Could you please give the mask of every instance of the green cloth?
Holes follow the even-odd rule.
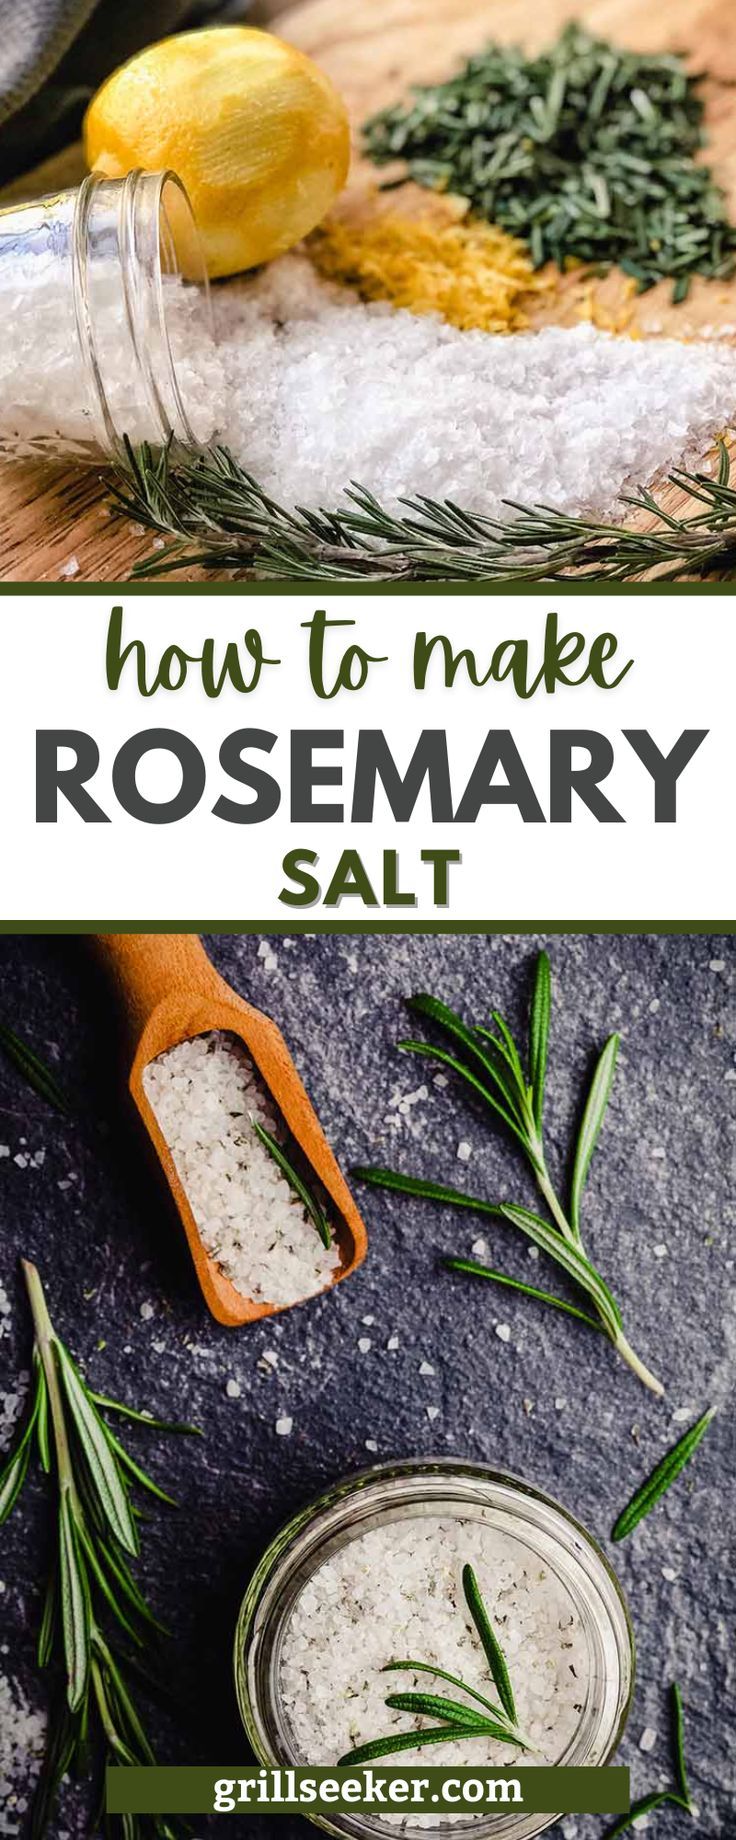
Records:
[[[7,181],[76,137],[86,105],[104,77],[143,46],[182,28],[223,17],[240,18],[248,9],[248,0],[225,7],[220,0],[145,0],[0,0],[0,180]]]

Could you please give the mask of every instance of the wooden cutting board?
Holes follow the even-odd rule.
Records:
[[[530,50],[542,48],[572,15],[613,41],[645,51],[680,50],[694,68],[709,71],[704,93],[710,139],[708,155],[729,198],[732,216],[736,219],[736,19],[733,0],[648,0],[598,0],[576,6],[565,0],[441,0],[307,0],[275,21],[280,34],[312,55],[333,78],[346,99],[356,128],[369,112],[404,95],[411,81],[438,81],[491,37],[520,43]],[[80,567],[76,580],[108,581],[126,579],[134,562],[150,552],[151,536],[110,517],[104,479],[97,470],[24,464],[0,467],[0,579],[7,581],[54,581],[73,557]],[[595,287],[596,311],[617,321],[622,310],[643,333],[663,332],[687,339],[707,327],[736,338],[736,282],[696,282],[686,304],[672,308],[669,283],[630,303],[622,276],[613,275]],[[81,152],[76,147],[48,162],[1,195],[6,199],[33,196],[76,181],[82,173]],[[570,275],[552,304],[538,305],[532,322],[573,323],[587,307],[580,281]],[[356,156],[345,209],[357,209],[376,176]],[[198,579],[195,570],[177,579]]]

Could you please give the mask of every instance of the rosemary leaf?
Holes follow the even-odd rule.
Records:
[[[392,1709],[406,1711],[415,1715],[432,1715],[446,1720],[449,1724],[464,1725],[472,1732],[483,1732],[488,1729],[490,1721],[469,1707],[465,1707],[449,1699],[434,1694],[418,1692],[394,1693],[386,1698],[386,1706]]]
[[[267,1129],[261,1125],[259,1121],[251,1119],[254,1130],[258,1138],[268,1151],[302,1204],[312,1221],[324,1246],[329,1249],[332,1243],[330,1229],[326,1216],[316,1199],[295,1169],[283,1148]]]
[[[90,1390],[90,1397],[95,1405],[105,1410],[141,1424],[149,1429],[181,1435],[187,1435],[200,1437],[204,1435],[200,1427],[186,1423],[161,1420],[102,1394]]]
[[[39,1668],[43,1669],[48,1666],[51,1656],[57,1613],[57,1583],[56,1566],[49,1575],[46,1587],[37,1644],[37,1660]]]
[[[397,1044],[400,1051],[412,1053],[425,1058],[438,1061],[447,1066],[471,1087],[497,1115],[523,1146],[524,1142],[523,1130],[515,1121],[508,1109],[500,1103],[474,1073],[453,1055],[441,1048],[419,1040],[403,1039]]]
[[[29,1442],[25,1442],[14,1451],[0,1475],[0,1526],[7,1520],[21,1493],[27,1474],[29,1464],[30,1452]]]
[[[126,1488],[112,1454],[110,1435],[93,1404],[73,1361],[61,1344],[57,1344],[59,1367],[64,1390],[87,1465],[91,1481],[103,1513],[113,1532],[125,1550],[135,1556],[139,1545]]]
[[[0,1526],[8,1518],[20,1494],[26,1475],[30,1458],[31,1442],[45,1398],[45,1388],[44,1375],[34,1361],[35,1382],[29,1410],[22,1425],[19,1436],[0,1474]]]
[[[497,1270],[485,1266],[473,1260],[460,1257],[445,1257],[442,1262],[446,1269],[480,1277],[489,1280],[527,1295],[547,1305],[557,1308],[598,1331],[602,1328],[600,1321],[562,1298],[525,1283]]]
[[[114,1435],[105,1427],[108,1442],[123,1469],[148,1492],[168,1506],[175,1508],[179,1505],[136,1461]],[[133,1550],[137,1553],[137,1545]]]
[[[620,1541],[629,1536],[641,1520],[648,1515],[663,1495],[670,1487],[690,1460],[705,1434],[717,1410],[716,1406],[711,1406],[684,1434],[662,1459],[645,1482],[637,1491],[617,1520],[611,1536],[614,1541]]]
[[[465,1599],[487,1660],[493,1681],[502,1704],[510,1721],[515,1725],[517,1721],[517,1715],[514,1696],[508,1669],[503,1653],[490,1621],[478,1584],[474,1570],[469,1563],[463,1567],[462,1580]]]
[[[401,1661],[394,1661],[385,1665],[383,1672],[405,1671],[415,1673],[424,1672],[453,1685],[484,1707],[486,1712],[495,1720],[504,1721],[503,1710],[491,1702],[476,1689],[471,1687],[460,1678],[432,1664],[419,1662],[413,1659]]]
[[[0,1020],[0,1048],[32,1089],[49,1104],[64,1114],[69,1110],[67,1100],[54,1074],[30,1046],[7,1025]]]
[[[382,1739],[377,1739],[351,1750],[338,1760],[338,1767],[355,1766],[379,1757],[408,1749],[443,1742],[450,1742],[458,1738],[465,1738],[469,1735],[467,1726],[461,1723],[454,1727],[448,1724],[394,1734]]]
[[[450,1186],[419,1178],[407,1176],[380,1166],[357,1166],[352,1167],[350,1173],[352,1177],[374,1187],[452,1206],[465,1207],[498,1218],[502,1217],[501,1207]]]
[[[580,1249],[567,1243],[540,1216],[521,1206],[502,1204],[500,1213],[550,1256],[594,1300],[604,1326],[612,1340],[616,1341],[621,1322],[620,1312],[611,1293],[600,1274]]]
[[[590,1163],[602,1124],[612,1087],[620,1039],[615,1033],[607,1041],[598,1060],[585,1108],[576,1146],[571,1186],[570,1207],[570,1218],[576,1237],[580,1239],[580,1202]]]
[[[91,1656],[90,1633],[90,1605],[88,1584],[78,1550],[68,1492],[63,1492],[60,1499],[59,1520],[60,1587],[64,1655],[67,1681],[67,1701],[70,1712],[77,1712],[82,1705],[87,1686]]]
[[[624,1815],[614,1825],[606,1831],[605,1840],[613,1840],[633,1827],[640,1819],[660,1806],[672,1802],[673,1798],[669,1791],[659,1791],[647,1795],[633,1803],[628,1813]]]
[[[495,1082],[508,1109],[516,1118],[516,1122],[523,1130],[524,1118],[519,1113],[519,1085],[517,1069],[505,1043],[499,1041],[485,1029],[471,1030],[448,1005],[424,992],[408,1000],[407,1006],[412,1012],[423,1016],[438,1024],[457,1039],[470,1055],[476,1058]],[[488,1051],[482,1044],[485,1040],[510,1070],[511,1076],[500,1070]],[[426,1048],[426,1044],[420,1042],[419,1047]],[[522,1084],[522,1101],[524,1096]]]
[[[533,1097],[534,1115],[538,1133],[541,1137],[543,1121],[544,1095],[551,1013],[551,971],[549,957],[543,950],[537,958],[529,1024],[529,1070]]]

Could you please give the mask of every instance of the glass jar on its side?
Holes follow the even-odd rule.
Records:
[[[305,1586],[329,1559],[364,1534],[421,1516],[481,1524],[518,1543],[519,1554],[541,1562],[573,1606],[587,1654],[587,1683],[575,1733],[557,1762],[570,1766],[602,1765],[609,1761],[620,1739],[630,1708],[635,1666],[633,1635],[621,1587],[600,1548],[564,1508],[518,1479],[475,1465],[412,1461],[374,1469],[336,1486],[289,1522],[270,1545],[251,1580],[242,1605],[235,1638],[235,1677],[240,1713],[258,1762],[271,1767],[335,1761],[302,1755],[296,1745],[281,1685],[282,1659],[291,1616]],[[509,1812],[411,1820],[345,1811],[309,1817],[327,1832],[351,1840],[383,1840],[399,1831],[406,1840],[417,1840],[429,1830],[432,1836],[479,1840],[531,1840],[560,1817]],[[354,1632],[356,1663],[362,1666],[358,1628]],[[468,1558],[472,1561],[472,1530],[468,1540]]]
[[[111,459],[120,455],[124,437],[160,448],[175,440],[190,448],[212,437],[211,367],[215,357],[208,284],[194,218],[183,185],[172,172],[152,174],[135,171],[115,181],[91,173],[78,188],[0,211],[0,305],[4,330],[0,358],[0,457]]]

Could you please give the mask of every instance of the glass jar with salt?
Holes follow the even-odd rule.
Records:
[[[428,1763],[427,1754],[410,1740],[424,1723],[421,1715],[390,1707],[398,1686],[458,1698],[457,1688],[495,1698],[486,1658],[464,1595],[464,1574],[471,1567],[514,1686],[518,1723],[532,1754],[494,1737],[455,1733],[432,1746],[432,1765],[495,1766],[526,1762],[591,1767],[609,1762],[625,1725],[633,1689],[634,1645],[626,1605],[617,1579],[592,1537],[559,1504],[517,1479],[475,1464],[411,1461],[375,1469],[337,1486],[292,1520],[268,1548],[245,1595],[235,1638],[235,1677],[241,1716],[257,1759],[266,1766],[335,1765],[361,1747],[401,1732],[409,1741],[383,1759],[397,1767]],[[468,1810],[456,1816],[340,1812],[309,1817],[331,1834],[364,1840],[399,1830],[411,1839],[425,1830],[499,1840],[529,1840],[560,1817],[505,1809],[486,1814]],[[415,1678],[404,1664],[421,1662]],[[390,1663],[403,1665],[399,1674],[385,1671]]]
[[[190,447],[211,438],[213,427],[207,387],[207,351],[214,348],[209,291],[193,213],[181,182],[172,172],[152,174],[136,171],[117,181],[90,174],[79,187],[0,211],[0,302],[2,306],[3,346],[0,358],[0,457],[112,459],[120,452],[125,434],[134,445],[147,441],[158,448],[175,439]],[[180,353],[192,350],[193,332],[200,359],[196,367],[177,361]]]

